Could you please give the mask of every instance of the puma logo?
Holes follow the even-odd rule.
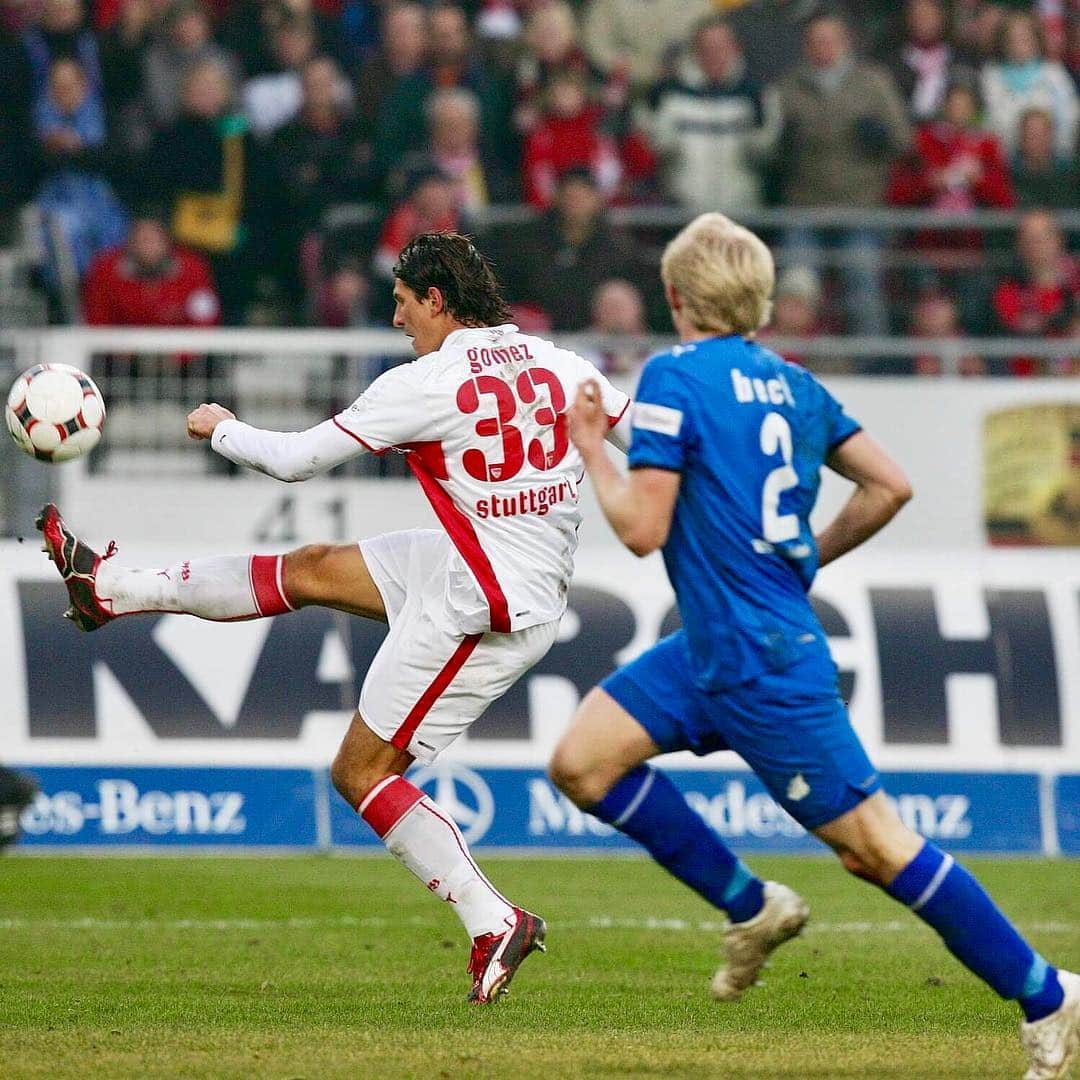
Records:
[[[441,882],[439,878],[433,878],[428,882],[426,887],[433,892],[437,892]],[[457,904],[457,901],[448,890],[445,901],[452,904]]]

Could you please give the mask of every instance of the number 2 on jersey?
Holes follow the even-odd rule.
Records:
[[[770,471],[766,477],[762,491],[762,526],[764,539],[770,543],[777,543],[797,538],[799,534],[799,520],[796,514],[779,514],[779,503],[782,493],[798,486],[799,478],[792,464],[793,448],[791,429],[786,419],[779,413],[771,412],[766,415],[760,430],[760,446],[763,453],[770,458],[780,452],[784,464]]]
[[[474,447],[463,452],[462,463],[465,470],[473,478],[486,482],[503,482],[517,475],[527,458],[532,467],[541,471],[553,468],[565,457],[569,444],[565,423],[561,414],[565,408],[565,395],[561,382],[551,370],[531,367],[519,374],[512,389],[509,384],[494,376],[480,375],[463,383],[457,392],[456,403],[463,414],[470,414],[479,411],[482,398],[494,398],[495,416],[487,416],[475,422],[476,435],[501,438],[502,461],[492,462],[484,451]],[[553,445],[548,449],[541,438],[530,439],[526,450],[520,429],[514,424],[519,402],[530,405],[536,402],[540,388],[547,388],[549,404],[538,407],[532,415],[536,423],[552,430]]]

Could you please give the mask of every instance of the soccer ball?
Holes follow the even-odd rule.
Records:
[[[89,452],[99,442],[105,418],[105,406],[101,393],[91,378],[77,368],[65,364],[45,363],[31,368],[17,378],[8,396],[5,415],[9,432],[20,449],[39,460],[54,463],[72,460]]]

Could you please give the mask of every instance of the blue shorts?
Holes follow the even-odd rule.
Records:
[[[695,685],[685,633],[679,630],[603,681],[602,688],[643,726],[663,752],[690,750],[699,756],[726,749],[737,752],[764,783],[775,800],[808,831],[836,819],[880,788],[880,780],[849,721],[846,708],[837,691],[836,669],[823,642],[814,642],[804,659],[779,672],[768,672],[747,682],[719,692],[705,692]]]

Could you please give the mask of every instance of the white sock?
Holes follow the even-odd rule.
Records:
[[[431,891],[453,906],[471,938],[488,933],[503,934],[513,923],[513,907],[491,884],[472,859],[463,837],[449,815],[420,790],[402,777],[394,776],[385,779],[373,788],[358,808],[361,815],[383,840],[389,851]]]
[[[96,588],[99,601],[116,615],[153,611],[188,613],[208,620],[227,621],[274,615],[293,610],[285,596],[282,580],[284,556],[251,556],[243,555],[188,560],[165,569],[129,569],[103,561],[97,571]]]

